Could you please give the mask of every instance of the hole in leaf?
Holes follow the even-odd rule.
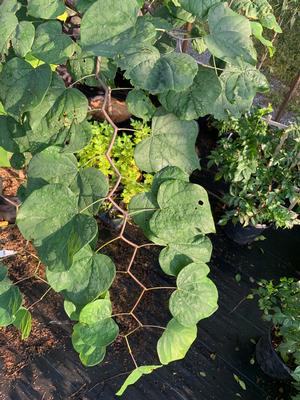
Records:
[[[202,200],[199,200],[198,203],[199,205],[203,205],[204,204]]]

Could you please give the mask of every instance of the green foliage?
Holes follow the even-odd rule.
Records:
[[[131,124],[134,130],[133,134],[122,133],[117,139],[112,150],[112,158],[116,166],[122,175],[123,189],[121,195],[121,199],[127,205],[134,195],[148,190],[152,181],[152,175],[142,172],[137,166],[134,159],[134,152],[137,144],[150,135],[150,129],[147,124],[135,120],[131,120]],[[116,182],[116,177],[115,172],[105,156],[105,153],[109,145],[113,132],[113,128],[107,123],[95,123],[92,124],[92,138],[89,144],[78,153],[79,161],[79,166],[84,167],[94,167],[100,170],[103,174],[109,178],[112,185]]]
[[[299,157],[300,129],[298,125],[292,125],[284,131],[271,129],[262,117],[267,115],[272,109],[258,109],[257,111],[247,115],[238,120],[234,119],[223,125],[223,133],[216,148],[210,155],[209,167],[214,164],[218,167],[217,179],[223,178],[230,185],[228,193],[223,198],[229,209],[219,223],[223,224],[232,219],[235,224],[238,220],[242,225],[273,224],[277,227],[290,228],[299,222],[296,206],[299,202]]]
[[[263,314],[263,319],[272,322],[274,326],[274,333],[276,336],[276,341],[280,343],[275,349],[280,355],[284,362],[291,366],[295,366],[292,376],[299,384],[300,380],[300,320],[299,316],[300,312],[300,287],[299,282],[292,278],[281,278],[278,283],[264,280],[259,283],[259,288],[253,292],[259,297],[259,307]]]
[[[73,345],[85,365],[95,365],[103,360],[107,346],[118,336],[118,328],[112,317],[109,290],[116,273],[113,261],[96,250],[98,227],[94,218],[105,199],[117,202],[116,191],[107,193],[117,183],[115,172],[104,157],[113,134],[107,124],[89,126],[88,119],[90,112],[87,97],[74,86],[83,83],[108,90],[105,85],[116,86],[115,78],[117,69],[135,86],[128,97],[128,105],[133,114],[145,120],[153,118],[151,128],[143,122],[132,122],[134,134],[117,134],[111,153],[112,159],[122,176],[122,200],[126,204],[134,193],[129,209],[134,221],[155,244],[164,245],[159,261],[163,270],[177,278],[178,287],[171,296],[170,307],[174,319],[168,326],[158,345],[158,356],[164,364],[184,356],[196,335],[196,322],[212,314],[217,308],[217,290],[207,275],[209,271],[207,266],[211,253],[211,243],[204,235],[215,231],[207,194],[202,187],[189,183],[189,174],[200,166],[194,146],[198,130],[195,119],[209,113],[220,119],[227,118],[231,113],[238,117],[250,107],[256,91],[268,89],[265,79],[255,68],[256,58],[249,15],[244,16],[222,1],[167,0],[151,15],[142,13],[143,0],[75,0],[73,14],[81,17],[80,35],[71,36],[64,18],[59,17],[67,8],[62,0],[30,0],[20,3],[16,0],[2,0],[0,7],[0,99],[7,114],[0,117],[0,146],[12,153],[13,164],[20,167],[29,159],[27,186],[22,188],[22,203],[17,216],[17,224],[25,238],[32,241],[46,267],[47,278],[52,288],[64,296],[65,309],[70,318],[77,321],[72,336]],[[211,53],[211,64],[199,66],[192,56],[177,51],[174,37],[187,21],[196,24],[190,39],[196,40]],[[22,303],[18,301],[7,317],[6,323],[15,323],[28,335],[30,315],[24,311],[16,314]],[[136,366],[120,391],[119,395],[131,384],[160,366]],[[65,64],[75,84],[67,87],[56,71],[57,64]],[[154,93],[165,108],[155,108],[150,100]],[[152,176],[144,172],[156,174],[150,190]],[[111,105],[107,96],[107,113]],[[18,300],[15,289],[9,289]],[[3,277],[5,285],[10,286]]]
[[[31,327],[31,315],[29,311],[21,305],[23,301],[20,291],[17,286],[13,284],[7,276],[7,269],[4,265],[0,263],[0,327],[5,327],[11,324],[15,325],[21,332],[22,336],[22,339],[26,339],[30,335]]]

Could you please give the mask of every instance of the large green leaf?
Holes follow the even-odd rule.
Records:
[[[0,8],[0,54],[6,54],[8,50],[9,46],[9,42],[13,37],[16,28],[18,24],[18,20],[15,14],[16,10],[14,7],[18,2],[9,0],[1,3]],[[13,6],[9,7],[9,2]]]
[[[161,267],[166,274],[171,275],[177,276],[178,274],[184,267],[193,262],[202,262],[206,263],[210,260],[212,251],[212,245],[210,240],[206,236],[200,235],[193,238],[188,242],[182,244],[178,243],[171,243],[166,247],[162,250],[159,256],[159,262]]]
[[[179,92],[186,89],[191,86],[198,69],[197,63],[190,55],[176,52],[160,55],[159,51],[153,46],[148,45],[130,47],[120,61],[120,67],[126,70],[125,76],[129,79],[134,87],[144,89],[155,94],[170,90],[174,90]]]
[[[25,201],[20,208],[17,217],[17,224],[23,236],[28,240],[41,240],[45,238],[65,226],[78,212],[78,198],[70,189],[60,184],[51,184],[34,191]]]
[[[218,292],[216,287],[212,281],[207,276],[209,269],[206,264],[198,262],[190,264],[183,269],[182,269],[177,278],[177,289],[171,296],[169,304],[171,313],[176,320],[182,325],[186,327],[194,326],[196,324],[201,320],[210,316],[218,309]]]
[[[122,396],[128,387],[129,386],[135,384],[143,375],[147,375],[151,373],[155,370],[161,367],[161,365],[145,365],[139,367],[132,371],[116,394],[118,396]]]
[[[94,300],[109,289],[115,277],[115,268],[114,264],[110,258],[102,254],[95,254],[88,245],[86,248],[84,248],[74,256],[73,264],[68,271],[53,271],[47,270],[47,278],[49,283],[54,290],[58,292],[63,292],[66,299],[77,305],[85,305]]]
[[[0,326],[7,326],[13,323],[16,317],[17,312],[21,306],[22,302],[22,297],[19,290],[17,286],[13,285],[7,276],[7,269],[4,265],[0,263]]]
[[[67,59],[72,56],[75,50],[75,42],[69,37],[65,34],[63,34],[61,24],[57,21],[50,21],[42,24],[37,27],[34,42],[32,48],[32,54],[37,58],[49,64],[62,64],[66,63]]]
[[[28,0],[28,4],[27,9],[28,14],[36,18],[47,19],[55,19],[64,12],[65,8],[63,1],[59,0]]]
[[[179,0],[179,2],[183,9],[196,16],[201,19],[205,17],[207,14],[210,8],[217,3],[221,2],[223,0]]]
[[[74,326],[72,337],[72,343],[75,350],[79,353],[81,362],[87,366],[93,366],[100,363],[103,359],[105,355],[105,348],[117,338],[119,331],[117,324],[110,318],[106,318],[89,325],[78,323]]]
[[[95,219],[87,215],[77,214],[68,222],[64,226],[42,240],[35,240],[35,246],[42,261],[49,269],[56,271],[64,271],[72,267],[74,257],[81,249],[92,241],[96,237],[98,230],[97,223]]]
[[[16,29],[15,34],[12,40],[12,44],[14,49],[15,54],[19,57],[25,57],[28,52],[30,51],[34,40],[35,34],[35,29],[33,23],[32,23],[28,21],[22,21],[17,25]]]
[[[202,234],[216,232],[208,198],[206,191],[200,186],[186,182],[175,180],[170,180],[161,184],[159,188],[157,200],[160,210],[156,211],[151,218],[149,223],[150,229],[159,239],[164,240],[168,243],[183,243],[190,242],[193,237],[202,233]]]
[[[114,40],[119,37],[119,35],[134,27],[137,19],[139,7],[136,0],[122,0],[121,2],[118,0],[96,0],[85,13],[82,19],[81,26],[81,46],[87,51],[97,56],[108,56],[115,55],[114,44]]]
[[[251,64],[255,65],[256,61],[256,55],[251,38],[251,25],[247,18],[236,13],[230,9],[226,3],[221,3],[209,9],[208,19],[210,34],[204,37],[204,40],[210,52],[216,57],[233,64],[240,60],[247,62]]]
[[[47,65],[43,65],[37,68],[33,68],[29,63],[19,58],[13,58],[5,64],[0,75],[0,88],[1,86],[0,98],[7,113],[10,114],[16,118],[20,117],[24,112],[32,110],[40,104],[44,98],[47,91],[50,85],[52,77],[52,73],[50,67]]]
[[[176,360],[184,358],[187,352],[197,336],[197,327],[196,325],[188,327],[183,326],[179,322],[174,319],[172,319],[168,324],[163,334],[159,340],[157,344],[157,350],[160,362],[165,365]]]
[[[79,210],[84,210],[84,212],[91,215],[95,215],[98,213],[101,203],[107,195],[109,190],[108,179],[102,172],[95,168],[88,168],[86,169],[82,169],[80,170],[76,181],[74,181],[70,188],[75,193],[79,196],[78,204]]]
[[[190,173],[199,167],[199,161],[195,149],[195,144],[198,132],[198,127],[196,121],[180,121],[175,115],[167,113],[160,108],[152,120],[152,129],[151,136],[138,144],[135,150],[135,160],[139,168],[144,171],[151,172],[156,172],[167,166],[176,166],[180,168],[185,172]]]
[[[36,154],[31,160],[28,167],[28,177],[27,192],[30,193],[34,190],[40,188],[46,184],[53,183],[51,184],[60,183],[69,186],[74,180],[78,172],[76,157],[72,154],[64,154],[59,147],[53,147],[49,147],[41,152]]]
[[[184,91],[179,93],[173,90],[159,94],[159,99],[164,108],[170,112],[171,112],[181,119],[186,120],[192,120],[212,113],[216,99],[218,98],[221,92],[221,85],[218,76],[214,70],[203,67],[200,67],[192,85]]]

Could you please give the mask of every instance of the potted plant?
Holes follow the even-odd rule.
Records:
[[[263,313],[262,318],[266,321],[271,322],[272,326],[267,335],[263,336],[256,345],[256,357],[260,366],[265,373],[273,378],[284,380],[294,378],[296,382],[295,386],[300,385],[300,282],[292,278],[286,278],[284,277],[276,284],[271,281],[262,280],[259,284],[259,288],[253,291],[259,298],[258,304],[260,309]]]
[[[232,239],[241,244],[246,244],[252,241],[267,227],[271,225],[277,228],[292,228],[295,224],[299,224],[300,182],[299,168],[300,164],[300,125],[292,124],[284,130],[272,129],[264,117],[272,111],[270,107],[262,109],[258,109],[238,119],[231,119],[223,124],[221,128],[221,136],[216,149],[212,151],[209,160],[208,166],[217,165],[216,179],[224,179],[229,185],[229,190],[223,197],[226,207],[226,212],[219,222],[222,226],[230,222],[227,227],[227,233]]]

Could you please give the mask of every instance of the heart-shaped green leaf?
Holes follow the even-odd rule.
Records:
[[[115,266],[110,258],[102,254],[94,253],[88,245],[75,255],[71,268],[67,271],[60,272],[47,270],[47,278],[51,286],[55,290],[58,292],[63,292],[66,299],[77,305],[85,305],[94,300],[109,289],[115,277]]]
[[[32,55],[48,64],[62,64],[66,63],[67,59],[72,56],[75,50],[75,42],[69,37],[62,32],[62,27],[59,21],[50,21],[42,24],[37,27],[34,42],[32,48]]]
[[[177,289],[171,296],[169,304],[171,313],[176,320],[182,325],[186,327],[194,326],[196,324],[201,320],[210,316],[218,309],[218,292],[216,287],[212,281],[207,276],[209,269],[206,264],[197,262],[190,264],[181,270],[177,278]]]
[[[157,350],[160,362],[165,365],[176,360],[184,358],[187,352],[197,336],[197,327],[196,325],[188,327],[182,326],[176,319],[172,319],[168,324],[163,334],[159,340],[157,344]]]
[[[214,56],[232,64],[234,64],[242,60],[255,66],[256,60],[256,53],[251,38],[251,26],[248,19],[232,11],[226,3],[221,3],[209,9],[208,19],[210,34],[204,37],[205,44],[209,50]]]
[[[152,129],[151,136],[145,139],[137,145],[135,152],[135,159],[136,163],[141,170],[149,172],[156,172],[167,166],[176,166],[180,168],[185,172],[190,173],[199,167],[199,161],[195,149],[195,144],[198,132],[198,127],[195,121],[180,121],[175,115],[167,113],[160,108],[152,120]]]
[[[7,113],[11,115],[17,119],[25,112],[33,109],[39,105],[43,100],[50,85],[52,77],[52,73],[50,67],[47,65],[43,65],[35,69],[27,62],[19,58],[13,58],[5,64],[0,75],[0,85],[1,87],[0,98]]]
[[[14,322],[17,312],[21,306],[22,302],[22,297],[19,290],[17,286],[13,285],[7,276],[7,268],[0,263],[0,326],[7,326]]]

